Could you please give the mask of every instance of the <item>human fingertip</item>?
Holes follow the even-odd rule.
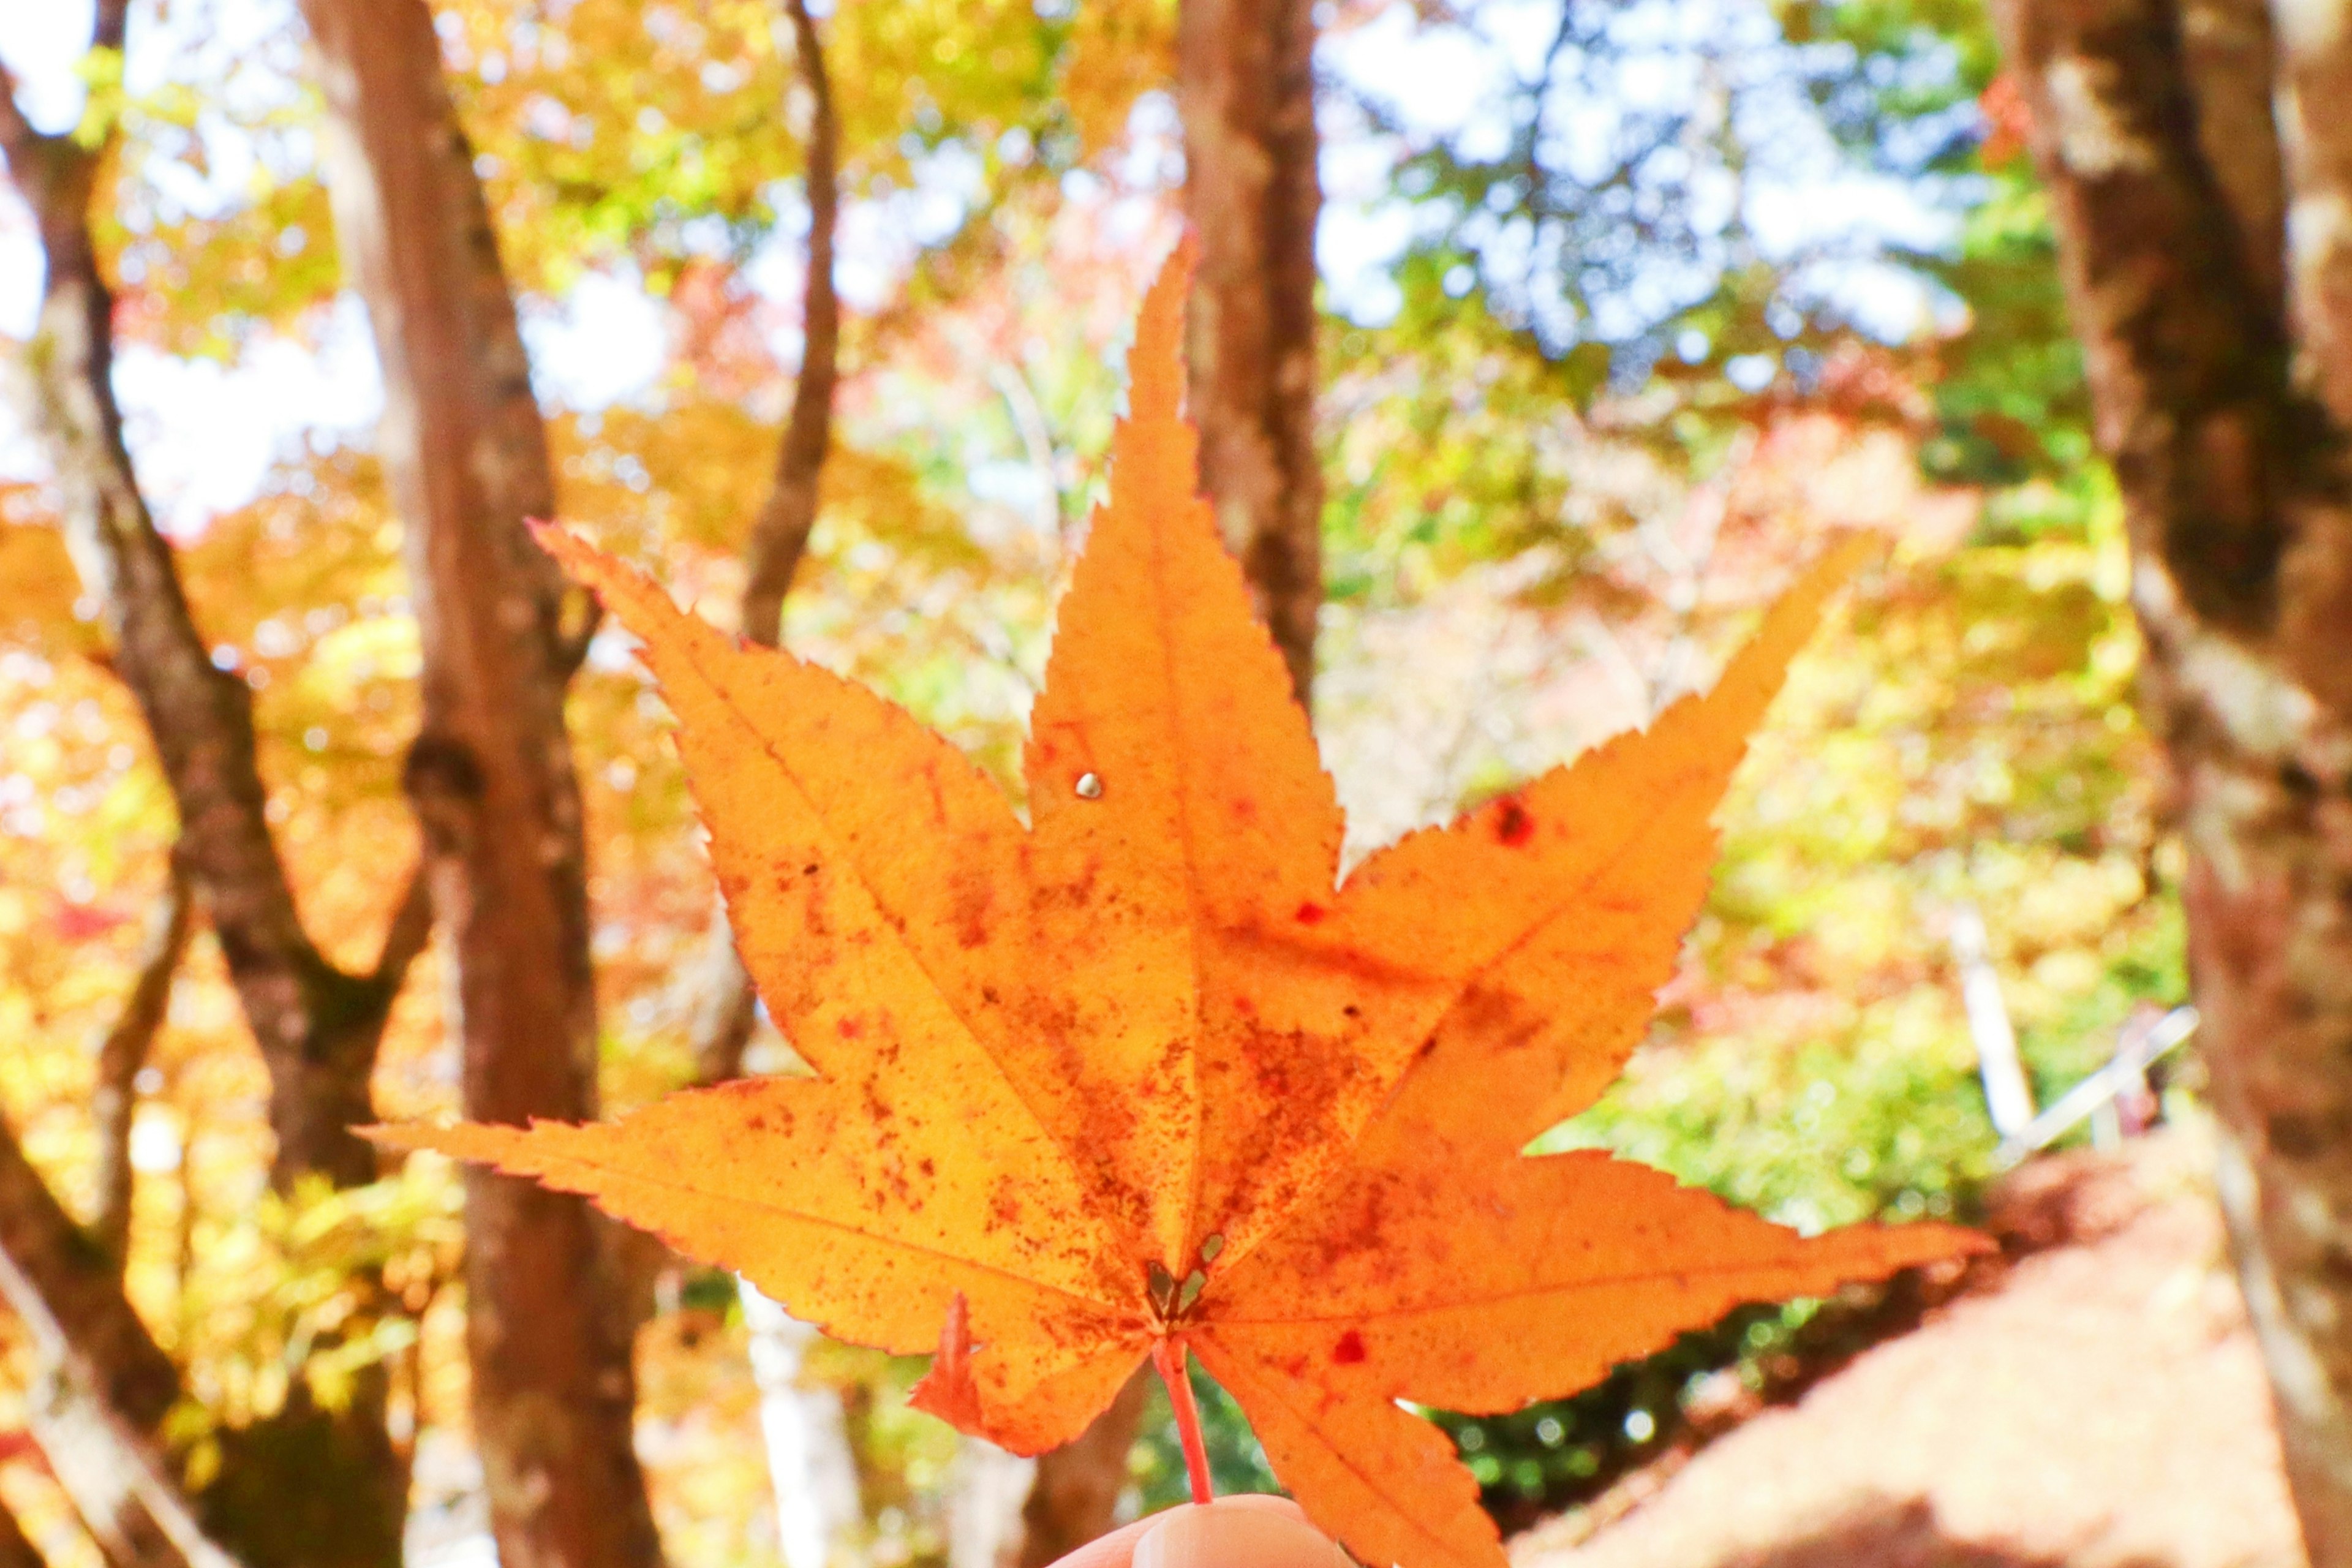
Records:
[[[1205,1506],[1173,1510],[1136,1545],[1132,1568],[1346,1568],[1349,1561],[1330,1539],[1308,1522],[1296,1506],[1279,1499],[1234,1499]]]

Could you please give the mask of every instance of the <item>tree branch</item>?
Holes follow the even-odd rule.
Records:
[[[191,612],[171,548],[156,529],[132,471],[111,382],[113,299],[96,255],[89,210],[94,174],[107,150],[38,132],[22,114],[13,81],[0,77],[0,142],[12,181],[35,210],[47,264],[40,310],[16,387],[54,471],[68,546],[85,582],[104,605],[117,647],[108,664],[138,702],[181,820],[173,867],[205,906],[269,1076],[276,1184],[315,1172],[344,1185],[373,1180],[375,1154],[350,1128],[372,1119],[369,1077],[401,964],[384,965],[384,979],[348,974],[327,963],[305,931],[265,815],[249,695],[244,682],[217,669]],[[127,1202],[130,1087],[169,991],[168,963],[147,967],[120,1027],[101,1051],[103,1160],[100,1239],[78,1231],[12,1140],[0,1136],[0,1293],[26,1322],[49,1367],[30,1404],[33,1430],[50,1463],[117,1568],[229,1568],[230,1559],[206,1538],[154,1441],[160,1423],[180,1393],[178,1376],[121,1293],[117,1254]],[[311,1500],[332,1521],[331,1562],[397,1560],[398,1528],[336,1497]],[[259,1445],[225,1468],[223,1481],[267,1490],[315,1452]],[[128,10],[124,0],[98,0],[93,47],[121,48]],[[371,1422],[382,1441],[382,1404],[359,1397],[347,1413],[360,1448]],[[417,942],[396,922],[392,950]]]
[[[19,166],[27,152],[38,147],[44,137],[23,115],[18,98],[18,86],[12,70],[4,59],[0,59],[0,153],[9,160],[15,178],[20,182],[28,176]]]
[[[838,126],[823,46],[805,0],[785,0],[794,29],[798,65],[813,106],[805,173],[810,222],[803,302],[803,347],[789,419],[780,446],[773,485],[746,544],[747,578],[740,612],[743,636],[763,647],[780,644],[782,605],[803,556],[818,510],[822,470],[830,446],[832,409],[838,377],[839,304],[833,275],[838,208]],[[723,905],[713,908],[702,995],[689,1028],[697,1081],[708,1084],[739,1077],[757,1016],[752,987],[737,950]]]
[[[404,890],[390,919],[375,965],[369,975],[370,984],[383,994],[387,1005],[397,996],[411,965],[429,943],[432,927],[432,903],[428,866],[422,860],[411,870]]]
[[[833,275],[837,219],[838,129],[824,50],[805,0],[785,0],[794,30],[800,73],[813,102],[805,175],[811,221],[803,298],[803,347],[789,419],[779,450],[773,486],[746,546],[748,574],[741,607],[741,629],[747,639],[772,647],[780,641],[782,603],[803,556],[818,510],[819,482],[830,441],[832,409],[837,377],[839,305]]]
[[[0,1125],[0,1295],[25,1322],[39,1352],[139,1426],[151,1428],[180,1396],[179,1373],[131,1306],[111,1263],[72,1220],[5,1127]]]
[[[131,1136],[137,1101],[136,1082],[166,1016],[173,986],[193,925],[189,889],[175,859],[167,870],[166,887],[150,912],[136,966],[133,983],[118,1016],[98,1042],[96,1084],[91,1105],[99,1145],[96,1208],[89,1228],[91,1237],[120,1275],[126,1257],[133,1195]]]

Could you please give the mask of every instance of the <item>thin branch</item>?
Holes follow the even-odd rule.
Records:
[[[18,87],[13,72],[5,60],[0,60],[0,153],[7,156],[19,182],[27,176],[17,166],[31,153],[37,151],[47,139],[23,114],[18,100]]]
[[[757,1024],[756,996],[738,951],[723,900],[714,899],[696,1006],[689,1023],[689,1037],[695,1082],[699,1085],[721,1083],[741,1076],[744,1058]]]
[[[805,0],[785,0],[794,30],[798,64],[812,103],[806,179],[810,222],[803,306],[803,346],[791,412],[778,456],[774,484],[747,546],[748,576],[741,606],[742,635],[753,642],[772,647],[780,640],[782,603],[801,560],[817,512],[821,473],[831,439],[832,407],[838,372],[839,306],[833,275],[838,206],[838,128],[822,44]]]
[[[193,925],[190,891],[184,876],[174,860],[167,871],[166,886],[149,915],[131,988],[115,1020],[99,1040],[92,1110],[99,1144],[96,1206],[89,1232],[119,1275],[126,1258],[133,1195],[131,1137],[137,1102],[136,1082],[166,1016],[173,986]]]
[[[1018,363],[992,365],[988,377],[1003,397],[1014,429],[1039,488],[1035,525],[1045,539],[1061,541],[1066,526],[1056,468],[1056,456],[1043,409],[1026,376]]]
[[[838,210],[838,126],[822,42],[805,0],[784,0],[794,30],[797,61],[813,106],[805,170],[810,222],[803,302],[803,347],[790,415],[779,450],[773,485],[746,545],[747,578],[740,606],[740,626],[746,639],[769,647],[780,644],[782,602],[801,563],[817,514],[822,470],[830,446],[833,400],[838,377],[840,311],[833,274]],[[711,1083],[737,1077],[757,1018],[753,994],[722,905],[714,909],[705,970],[708,979],[690,1031],[697,1081]]]
[[[376,963],[368,977],[371,984],[383,994],[387,1004],[397,995],[411,965],[429,943],[433,919],[431,889],[427,866],[422,860],[412,869],[402,898],[392,914]]]

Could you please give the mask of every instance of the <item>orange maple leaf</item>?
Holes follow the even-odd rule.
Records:
[[[1801,579],[1709,693],[1441,829],[1414,834],[1337,879],[1343,822],[1308,726],[1195,485],[1195,434],[1180,414],[1181,259],[1145,300],[1105,505],[1066,598],[1026,757],[1029,823],[951,746],[869,692],[785,654],[743,645],[681,611],[646,576],[551,529],[541,542],[635,633],[672,708],[738,940],[764,1001],[815,1073],[681,1092],[613,1125],[401,1129],[382,1134],[580,1193],[690,1254],[734,1270],[835,1336],[908,1353],[945,1342],[923,1402],[966,1429],[1029,1454],[1076,1436],[1150,1353],[1179,1393],[1188,1350],[1241,1402],[1276,1474],[1313,1518],[1370,1563],[1497,1565],[1498,1540],[1446,1437],[1399,1400],[1479,1414],[1570,1393],[1744,1300],[1814,1293],[1980,1246],[1952,1227],[1860,1226],[1810,1238],[1596,1152],[1528,1158],[1527,1142],[1590,1102],[1622,1066],[1706,889],[1713,809],[1790,660],[1847,569],[1847,552]]]

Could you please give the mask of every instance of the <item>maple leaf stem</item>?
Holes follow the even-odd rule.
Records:
[[[1212,1502],[1214,1495],[1199,1413],[1187,1371],[1187,1351],[1181,1340],[1163,1340],[1153,1348],[1152,1362],[1167,1389],[1185,1462],[1193,1501],[1199,1505]]]

